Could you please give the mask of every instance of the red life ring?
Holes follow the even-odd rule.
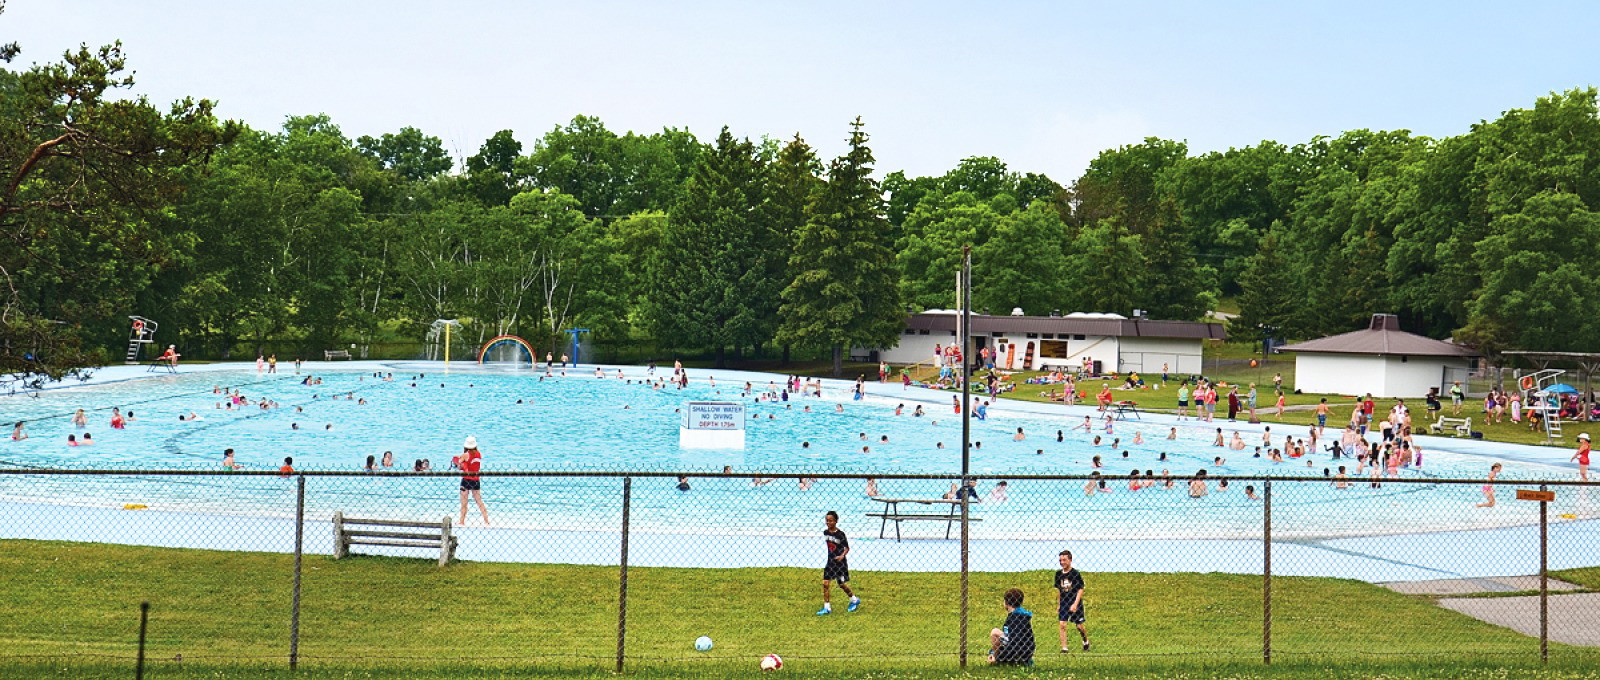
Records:
[[[137,333],[141,333],[144,329],[144,322],[141,320],[135,320],[133,323],[133,330]]]
[[[1533,390],[1536,385],[1535,379],[1531,376],[1524,376],[1521,380],[1520,385],[1525,390]]]

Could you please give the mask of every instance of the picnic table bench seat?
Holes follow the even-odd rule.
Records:
[[[902,499],[875,497],[872,500],[886,504],[883,511],[865,513],[868,517],[881,519],[879,539],[885,538],[887,523],[891,521],[895,522],[897,542],[902,540],[900,525],[902,521],[945,521],[947,525],[945,538],[949,539],[954,523],[962,520],[959,510],[962,501],[953,499]],[[945,504],[951,506],[948,510],[928,512],[902,512],[899,507],[901,503],[924,505]],[[970,512],[967,522],[978,522],[982,520],[970,517]],[[978,501],[968,501],[973,504]]]
[[[340,559],[349,555],[351,545],[364,545],[421,548],[439,551],[438,565],[442,567],[453,561],[459,538],[452,534],[451,518],[447,516],[439,522],[431,522],[408,520],[365,519],[345,517],[342,512],[334,512],[333,525],[335,535],[334,558]],[[377,529],[365,527],[385,527]]]

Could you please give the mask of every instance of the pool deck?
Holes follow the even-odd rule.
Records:
[[[1537,526],[1273,542],[1272,567],[1276,575],[1341,577],[1377,583],[1485,578],[1539,572]],[[209,515],[169,511],[0,502],[0,535],[7,538],[95,542],[238,551],[292,552],[295,535],[292,517]],[[1059,540],[973,540],[970,555],[971,570],[1001,572],[1048,569],[1062,546],[1070,544],[1083,568],[1090,571],[1262,573],[1264,550],[1261,540],[1074,540],[1068,534]],[[765,536],[635,532],[630,539],[630,565],[682,567],[817,567],[819,542],[811,536]],[[471,527],[458,528],[463,560],[604,565],[618,563],[621,533],[614,531],[563,531]],[[950,572],[959,570],[959,541],[938,539],[882,540],[858,528],[851,565],[858,571]],[[1563,520],[1550,524],[1551,569],[1600,565],[1600,520]],[[1563,468],[1569,454],[1560,449],[1423,436],[1418,440],[1429,449],[1551,466],[1553,473]],[[446,371],[441,364],[411,361],[306,362],[304,371]],[[867,398],[948,406],[952,392],[867,382]],[[1097,413],[1093,406],[1068,406],[1000,399],[993,406],[989,417],[1003,420],[1008,413],[1041,414],[1076,418]],[[99,368],[87,382],[64,384],[51,389],[161,376],[142,365]],[[332,554],[332,528],[326,520],[307,520],[305,549],[312,554]],[[732,382],[768,382],[775,374],[693,369],[691,379],[709,375]],[[182,365],[182,373],[251,369],[253,363]],[[1162,426],[1195,424],[1169,415],[1147,414],[1142,422]],[[824,380],[824,388],[836,394],[845,393],[854,381]],[[1245,432],[1260,432],[1263,426],[1240,421],[1216,425]],[[600,366],[607,371],[643,376],[639,366]],[[1137,393],[1146,401],[1165,396],[1158,391]],[[280,363],[280,374],[293,372],[292,363]],[[591,364],[571,371],[593,371]]]

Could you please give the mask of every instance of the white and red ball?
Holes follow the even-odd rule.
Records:
[[[761,659],[760,666],[763,671],[773,671],[781,669],[783,665],[782,659],[776,654],[768,654]]]

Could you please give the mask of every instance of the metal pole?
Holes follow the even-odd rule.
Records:
[[[1541,500],[1539,504],[1540,508],[1540,655],[1542,664],[1548,664],[1548,512],[1548,503]],[[1548,490],[1547,485],[1541,485],[1539,490],[1544,491]]]
[[[963,485],[969,472],[970,462],[970,422],[971,418],[970,379],[969,365],[971,352],[970,307],[971,245],[963,246],[963,257],[961,275],[960,305],[962,318],[960,343],[962,398],[962,450],[961,471]]]
[[[140,606],[140,620],[138,646],[136,665],[136,680],[142,680],[144,664],[148,613],[150,606],[149,601],[143,601]]]
[[[631,495],[631,477],[625,477],[623,483],[622,528],[621,541],[619,603],[616,663],[616,673],[622,673],[624,668],[625,650],[629,544],[630,530]]]
[[[1271,662],[1271,593],[1272,579],[1271,565],[1272,549],[1271,530],[1272,484],[1271,480],[1265,480],[1263,484],[1264,513],[1263,520],[1264,563],[1263,570],[1263,662],[1268,666]]]
[[[962,669],[967,668],[969,617],[969,524],[968,519],[970,496],[964,496],[961,500],[961,535],[960,560],[961,564],[960,587],[960,604],[959,631],[960,635],[959,658],[959,664]],[[963,488],[965,482],[963,477]]]
[[[297,483],[297,498],[294,559],[289,661],[290,670],[296,670],[298,661],[298,643],[301,591],[305,498],[306,479],[304,475],[299,475]]]

